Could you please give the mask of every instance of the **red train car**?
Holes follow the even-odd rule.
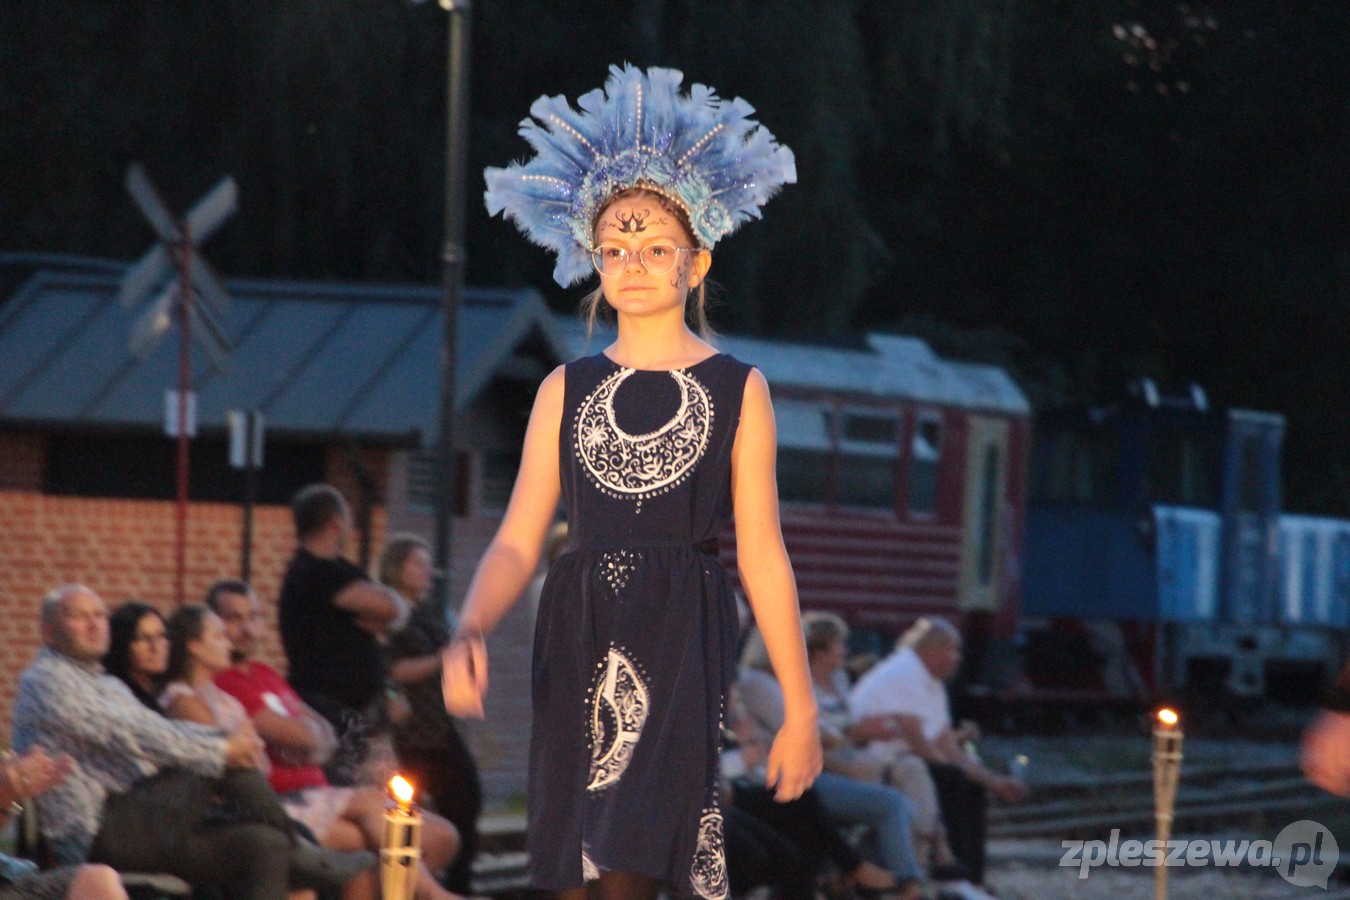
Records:
[[[855,628],[892,637],[920,615],[939,614],[953,619],[971,635],[1011,636],[1018,611],[1031,415],[1029,401],[1000,368],[941,360],[921,339],[874,334],[855,350],[725,337],[723,348],[762,370],[771,386],[778,427],[778,473],[784,535],[796,573],[802,608],[837,611]],[[726,540],[723,558],[734,566],[734,542]]]

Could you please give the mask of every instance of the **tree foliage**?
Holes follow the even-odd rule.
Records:
[[[537,285],[562,309],[576,300],[551,286],[551,261],[481,209],[481,169],[525,154],[515,126],[540,93],[576,95],[601,83],[611,62],[670,65],[728,95],[744,95],[798,159],[800,182],[772,201],[765,220],[724,241],[713,269],[726,301],[714,314],[720,328],[786,337],[843,339],[865,328],[918,331],[947,351],[1006,365],[1038,401],[1111,400],[1129,379],[1145,375],[1175,389],[1196,380],[1219,402],[1283,411],[1290,417],[1288,499],[1298,508],[1350,512],[1350,413],[1326,396],[1350,377],[1340,338],[1350,325],[1350,168],[1345,160],[1350,128],[1349,9],[1339,0],[1239,0],[1210,6],[1149,0],[649,0],[563,4],[550,0],[501,0],[474,3],[467,236],[471,284]],[[211,244],[210,256],[224,274],[403,281],[438,277],[443,216],[447,20],[436,4],[390,0],[197,0],[191,3],[13,0],[0,6],[0,220],[5,247],[135,259],[150,236],[121,186],[127,164],[140,159],[180,210],[227,172],[241,183],[241,212]]]

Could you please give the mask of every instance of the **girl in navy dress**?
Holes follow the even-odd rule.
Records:
[[[822,767],[815,704],[805,660],[794,577],[781,537],[775,476],[775,426],[767,384],[757,369],[715,349],[707,339],[703,289],[714,243],[751,216],[782,184],[796,180],[792,154],[747,116],[754,110],[742,100],[724,101],[700,84],[683,93],[676,70],[614,67],[605,88],[580,97],[577,111],[562,97],[538,99],[520,130],[538,154],[527,164],[487,170],[489,212],[502,212],[559,257],[554,277],[565,285],[598,273],[600,285],[585,304],[592,321],[599,307],[617,321],[617,338],[602,351],[555,369],[539,387],[526,435],[520,471],[504,518],[469,587],[456,636],[444,651],[444,690],[451,714],[481,716],[488,666],[483,639],[529,582],[561,496],[569,524],[569,545],[551,566],[540,599],[535,636],[528,828],[531,882],[568,899],[654,897],[663,884],[680,896],[720,900],[728,895],[717,774],[724,697],[733,678],[737,619],[730,578],[717,559],[716,538],[734,519],[739,574],[784,691],[788,715],[768,758],[767,781],[780,801],[798,798]]]

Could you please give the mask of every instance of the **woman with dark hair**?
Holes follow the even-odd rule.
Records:
[[[253,722],[241,701],[217,685],[214,678],[231,667],[233,646],[222,618],[205,605],[186,605],[169,618],[170,648],[167,685],[160,702],[170,717],[231,730]],[[320,845],[340,843],[344,848],[357,848],[364,837],[352,821],[352,798],[359,788],[338,788],[305,797],[294,792],[280,798],[280,806]],[[436,884],[428,865],[440,868],[455,852],[452,827],[428,813],[424,832],[423,859],[419,868],[416,897],[420,900],[451,900],[454,896]],[[343,897],[375,897],[374,872],[364,872],[349,885]],[[270,801],[277,802],[276,796],[263,778],[246,785],[260,797],[265,792]],[[264,755],[258,759],[258,772],[270,773],[271,761]],[[369,852],[359,856],[374,860]]]
[[[168,621],[169,649],[164,691],[159,699],[160,705],[170,717],[187,720],[231,731],[251,722],[240,703],[214,684],[214,675],[230,666],[232,646],[219,617],[206,606],[188,605],[179,609]],[[265,774],[270,766],[264,753],[257,758],[258,768]]]
[[[138,700],[151,709],[162,713],[157,698],[165,682],[169,648],[166,620],[156,608],[140,601],[130,600],[117,609],[109,618],[110,640],[109,650],[103,661],[106,671],[126,683]]]

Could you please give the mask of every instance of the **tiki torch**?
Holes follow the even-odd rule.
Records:
[[[1165,864],[1167,843],[1171,835],[1177,788],[1182,757],[1183,732],[1179,726],[1179,717],[1175,710],[1164,708],[1158,712],[1153,734],[1153,752],[1152,756],[1155,805],[1156,835],[1159,842],[1160,854],[1155,872],[1155,900],[1166,900],[1168,893],[1168,873]]]
[[[384,900],[412,900],[417,884],[421,854],[422,815],[413,804],[414,790],[412,784],[400,775],[394,775],[387,788],[394,805],[386,809],[384,816],[384,832],[381,850],[381,895]]]

